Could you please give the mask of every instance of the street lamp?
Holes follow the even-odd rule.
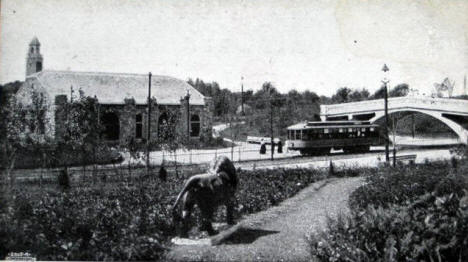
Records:
[[[387,85],[389,81],[386,76],[386,72],[390,70],[389,69],[385,63],[382,69],[384,73],[384,78],[382,82],[384,86],[384,100],[385,120],[385,151],[386,161],[388,164],[390,160],[389,157],[389,141],[388,137],[389,133],[388,128],[388,90]]]

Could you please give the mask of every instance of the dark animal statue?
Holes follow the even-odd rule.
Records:
[[[212,161],[207,173],[195,175],[189,178],[185,183],[183,188],[179,194],[172,208],[174,224],[180,229],[180,222],[182,226],[178,234],[182,237],[186,237],[189,230],[189,226],[190,218],[194,205],[198,206],[201,212],[202,220],[201,230],[207,231],[209,235],[213,235],[217,232],[213,229],[211,221],[213,213],[219,205],[225,205],[227,210],[227,223],[230,225],[234,224],[233,214],[235,202],[235,193],[238,183],[238,179],[235,167],[231,161],[226,156],[219,156]],[[180,216],[180,207],[182,210],[182,216]]]

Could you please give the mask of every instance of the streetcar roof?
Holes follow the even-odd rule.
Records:
[[[317,121],[313,122],[303,122],[287,127],[288,130],[295,130],[314,129],[335,128],[357,128],[374,127],[378,127],[378,125],[376,124],[371,124],[367,121],[330,121],[322,122]]]

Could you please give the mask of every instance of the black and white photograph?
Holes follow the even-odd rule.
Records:
[[[0,0],[0,261],[328,261],[333,262],[468,261],[468,0],[121,0]]]

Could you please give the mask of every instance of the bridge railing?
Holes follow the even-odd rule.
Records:
[[[453,99],[445,98],[415,97],[398,97],[394,98],[389,98],[388,106],[389,110],[397,108],[407,107],[410,108],[418,108],[430,110],[436,110],[464,114],[468,114],[468,100]],[[377,99],[375,100],[371,100],[329,105],[321,105],[321,115],[327,115],[348,114],[384,110],[384,99]]]

